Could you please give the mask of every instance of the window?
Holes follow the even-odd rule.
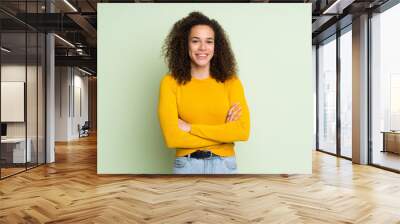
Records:
[[[352,38],[351,25],[342,32],[340,39],[340,119],[341,123],[340,128],[340,144],[341,142],[340,152],[341,156],[344,156],[350,158],[352,157]]]
[[[397,5],[379,14],[375,14],[371,20],[372,59],[371,86],[371,115],[372,153],[371,155],[373,164],[397,170],[400,170],[400,133],[393,131],[400,131],[400,65],[399,61],[400,55],[400,34],[398,31],[398,25],[400,22],[400,5]]]
[[[326,43],[319,45],[318,52],[318,114],[318,149],[325,151],[332,153],[336,153],[336,40],[334,35],[329,42],[329,39]]]

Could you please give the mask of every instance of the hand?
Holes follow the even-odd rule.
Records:
[[[241,115],[241,105],[240,107],[239,103],[235,103],[235,104],[231,106],[231,107],[228,111],[228,113],[226,119],[226,123],[235,121],[239,119]]]
[[[178,126],[182,131],[186,132],[190,132],[191,128],[191,125],[188,123],[178,118]]]

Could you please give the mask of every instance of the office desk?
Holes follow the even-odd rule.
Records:
[[[5,159],[6,163],[20,163],[31,162],[31,148],[32,142],[30,138],[27,138],[27,146],[26,155],[25,152],[25,138],[8,138],[4,139],[1,139],[1,153],[2,159]]]
[[[400,154],[400,132],[385,131],[380,133],[383,133],[383,151],[381,152],[390,152]]]

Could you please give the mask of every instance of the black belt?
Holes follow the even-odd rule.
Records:
[[[213,157],[217,156],[219,156],[215,154],[210,151],[206,151],[198,150],[190,154],[184,156],[187,157],[199,159],[204,159]]]

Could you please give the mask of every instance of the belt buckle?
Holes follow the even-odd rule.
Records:
[[[210,151],[208,150],[203,150],[203,152],[207,154],[204,154],[208,156],[209,157],[203,157],[206,159],[211,159],[213,155],[214,154]]]

